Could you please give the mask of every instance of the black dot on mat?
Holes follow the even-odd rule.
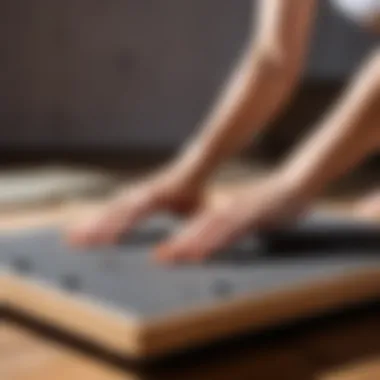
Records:
[[[225,280],[216,280],[212,285],[212,291],[216,296],[221,297],[227,297],[232,294],[233,290],[233,286],[232,285],[229,281]]]
[[[67,274],[61,277],[61,284],[64,289],[71,291],[79,291],[81,287],[81,281],[79,277],[77,275],[73,274]]]
[[[12,264],[13,268],[17,271],[21,273],[27,273],[32,271],[33,267],[32,260],[26,257],[17,257],[13,259]]]

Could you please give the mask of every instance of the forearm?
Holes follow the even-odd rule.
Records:
[[[182,154],[181,158],[183,166],[186,166],[193,170],[193,176],[199,179],[206,177],[220,162],[242,148],[250,141],[254,134],[258,133],[266,127],[279,110],[285,104],[294,88],[297,77],[296,70],[263,54],[254,52],[253,57],[249,56],[243,61],[243,65],[236,73],[230,85],[202,127],[201,132],[192,139]]]
[[[337,106],[322,122],[312,134],[309,139],[296,150],[285,163],[280,170],[280,174],[289,185],[299,187],[300,193],[307,197],[315,196],[321,191],[332,181],[345,174],[359,164],[380,147],[380,55],[378,51],[365,65]]]
[[[253,136],[263,130],[273,119],[289,100],[302,71],[310,29],[313,18],[314,0],[274,0],[270,3],[263,0],[257,34],[250,42],[241,62],[223,94],[202,126],[201,130],[189,143],[181,153],[177,162],[183,174],[195,181],[202,181],[224,160],[243,148],[249,142]]]

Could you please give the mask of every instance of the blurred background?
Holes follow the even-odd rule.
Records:
[[[27,166],[50,167],[44,176],[73,178],[71,172],[54,171],[63,168],[90,168],[97,171],[95,183],[99,183],[98,170],[102,170],[101,177],[107,176],[110,169],[130,170],[158,164],[173,155],[194,131],[210,109],[220,88],[232,70],[246,40],[252,17],[252,0],[206,0],[195,2],[180,0],[106,0],[0,0],[0,159],[9,186],[9,167],[21,168],[23,177]],[[245,176],[247,167],[276,162],[312,126],[313,122],[328,107],[365,56],[375,44],[375,37],[359,28],[332,9],[328,1],[320,1],[318,19],[303,81],[292,104],[260,140],[240,157],[235,170]],[[76,173],[75,178],[81,177],[84,172]]]

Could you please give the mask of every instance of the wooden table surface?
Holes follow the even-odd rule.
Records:
[[[55,380],[63,379],[78,380],[83,379],[102,380],[137,379],[134,375],[126,373],[108,364],[100,362],[63,345],[46,339],[30,330],[8,321],[0,326],[0,380]],[[380,380],[380,359],[366,362],[353,363],[351,369],[346,362],[338,364],[331,369],[316,370],[315,364],[304,356],[310,341],[310,337],[303,343],[280,352],[276,349],[271,353],[263,355],[262,360],[255,356],[256,365],[260,374],[269,374],[262,379],[284,380],[289,379],[296,380],[300,379],[341,380]],[[64,224],[76,219],[77,215],[91,210],[96,206],[92,204],[82,205],[72,204],[34,211],[8,214],[0,216],[0,229],[13,229],[19,226],[28,226],[60,221]],[[232,378],[215,369],[204,379],[227,379]],[[338,350],[351,345],[358,347],[356,341],[347,341],[347,329],[336,335],[344,338],[344,344]],[[327,346],[327,353],[334,349],[334,345],[328,339],[323,341],[323,336],[317,339],[320,345],[321,340]],[[241,360],[240,369],[247,365],[252,366],[253,358]],[[371,331],[375,329],[380,333],[380,323],[372,328],[360,325],[361,330],[365,327]],[[279,363],[274,367],[273,362]],[[294,370],[294,377],[290,372]],[[334,342],[340,340],[336,337]],[[325,352],[323,347],[320,352]],[[277,371],[273,370],[277,365]],[[380,349],[378,354],[380,358]]]
[[[183,376],[166,377],[160,375],[157,380],[188,380],[192,379],[203,380],[250,380],[254,378],[269,380],[378,380],[380,376],[380,326],[379,315],[372,318],[367,318],[337,327],[309,332],[303,336],[257,351],[247,351],[242,356],[220,361],[208,367],[193,368]],[[48,339],[34,331],[20,325],[8,321],[0,327],[0,379],[5,380],[80,380],[84,379],[101,380],[156,380],[155,377],[141,377],[134,373],[127,372],[100,361],[64,344]]]
[[[380,356],[367,361],[360,362],[353,364],[349,365],[345,368],[329,373],[323,376],[320,380],[376,380],[380,378]]]
[[[89,379],[96,380],[114,380],[129,379],[126,374],[116,369],[88,358],[70,350],[61,345],[43,339],[31,331],[15,325],[11,323],[5,323],[0,329],[0,378],[3,380],[69,380]]]

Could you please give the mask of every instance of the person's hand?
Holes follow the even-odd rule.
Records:
[[[157,247],[155,257],[158,261],[167,263],[182,262],[196,262],[205,259],[232,244],[246,233],[251,233],[276,227],[284,223],[291,223],[305,211],[311,200],[300,190],[292,186],[288,186],[279,178],[272,177],[257,184],[246,185],[242,190],[232,192],[227,198],[216,207],[211,207],[201,210],[179,233]]]
[[[377,190],[368,194],[359,200],[354,203],[353,208],[353,212],[354,216],[367,219],[374,220],[379,220],[380,216],[380,191],[378,188]]]
[[[70,244],[78,246],[95,246],[115,243],[122,234],[126,234],[145,218],[162,211],[172,212],[178,214],[190,214],[199,208],[203,199],[203,187],[198,183],[188,181],[178,169],[167,169],[151,177],[124,189],[110,200],[102,209],[94,215],[89,216],[68,231],[67,237]]]

